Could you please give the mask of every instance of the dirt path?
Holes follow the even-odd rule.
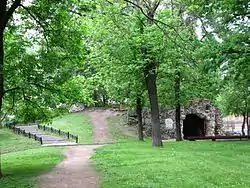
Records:
[[[94,142],[97,143],[106,143],[113,142],[111,135],[109,135],[108,131],[108,127],[107,123],[106,118],[111,116],[116,115],[116,113],[112,111],[108,110],[104,110],[98,109],[100,110],[89,111],[87,112],[92,122],[95,126],[94,135]]]
[[[42,188],[98,188],[99,183],[99,179],[92,167],[91,163],[89,159],[94,152],[94,150],[102,146],[103,145],[90,145],[86,146],[76,146],[68,147],[66,153],[66,159],[61,163],[54,169],[49,173],[42,175],[39,179],[39,187]],[[115,115],[115,113],[111,111],[101,110],[97,110],[91,111],[86,112],[90,117],[95,127],[95,134],[94,134],[96,142],[101,143],[110,142],[111,138],[108,133],[106,118],[110,116]]]

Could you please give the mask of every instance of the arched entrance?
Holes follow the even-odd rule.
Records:
[[[195,114],[187,114],[186,117],[183,122],[183,132],[184,138],[190,136],[205,136],[206,132],[205,119],[200,118],[200,117]]]

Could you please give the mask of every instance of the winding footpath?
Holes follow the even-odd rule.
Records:
[[[86,112],[89,116],[94,126],[94,137],[95,143],[102,143],[103,145],[86,145],[84,146],[80,145],[67,147],[66,155],[66,159],[56,167],[50,172],[39,177],[39,187],[42,188],[98,188],[100,181],[91,164],[90,157],[94,154],[94,150],[104,145],[106,143],[112,140],[108,132],[108,126],[106,120],[106,118],[110,116],[115,115],[114,112],[107,110],[96,110],[94,111],[88,111]]]

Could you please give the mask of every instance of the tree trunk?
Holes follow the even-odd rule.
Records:
[[[4,46],[3,31],[0,31],[0,112],[2,109],[2,101],[4,93],[4,74],[3,70],[4,64]]]
[[[182,141],[181,127],[181,123],[180,121],[181,117],[181,113],[180,96],[180,86],[181,82],[180,71],[177,71],[177,72],[175,79],[175,104],[176,102],[175,113],[176,129],[175,128],[176,136],[176,141]]]
[[[0,29],[0,117],[2,120],[2,106],[4,90],[4,85],[3,87],[4,81],[3,67],[4,65],[4,46],[3,31],[4,33],[3,29]],[[0,179],[3,175],[2,171],[1,158],[1,152],[0,154]]]
[[[3,177],[2,168],[2,152],[0,147],[0,178]]]
[[[4,85],[3,87],[4,81],[3,75],[4,59],[4,31],[6,24],[6,15],[7,1],[5,0],[1,0],[0,3],[0,118],[2,118],[2,100],[4,92]]]
[[[106,94],[104,92],[102,95],[103,107],[106,107],[107,105],[107,101]]]
[[[163,146],[162,142],[160,126],[159,112],[158,101],[157,93],[156,78],[156,72],[154,64],[153,64],[149,67],[152,67],[147,69],[145,77],[146,77],[146,82],[149,98],[151,109],[151,113],[152,131],[152,145],[157,147],[161,147]]]
[[[245,130],[244,132],[245,127],[246,117],[246,113],[243,113],[243,117],[242,130],[242,134],[244,137],[245,134]]]
[[[156,77],[157,79],[156,71],[157,63],[152,61],[150,62],[146,62],[148,63],[145,70],[146,85],[147,87],[149,98],[151,108],[151,112],[152,132],[152,145],[156,147],[161,147],[163,146],[161,134],[160,125],[159,111],[158,100],[157,92]],[[148,23],[149,25],[153,25],[154,21],[154,15],[156,10],[159,5],[159,2],[157,5],[157,3],[150,9],[148,9]],[[146,51],[143,53],[146,55],[148,53],[146,48]]]
[[[0,116],[2,116],[2,108],[4,92],[4,31],[8,22],[12,16],[15,10],[17,9],[21,2],[21,0],[18,0],[12,1],[12,3],[9,9],[7,11],[7,0],[0,0]],[[0,164],[0,177],[2,177],[3,176],[1,166]],[[1,160],[0,162],[1,164]]]
[[[99,101],[98,90],[94,90],[93,93],[92,98],[94,102],[94,107],[99,107]]]
[[[250,120],[249,115],[250,115],[248,111],[247,114],[246,122],[247,126],[247,135],[250,136]]]
[[[143,130],[142,115],[142,103],[141,96],[139,96],[137,97],[136,106],[136,110],[138,121],[138,139],[142,141],[143,141]]]

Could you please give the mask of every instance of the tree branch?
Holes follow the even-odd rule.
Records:
[[[209,31],[211,32],[207,31],[207,30],[205,26],[204,21],[203,22],[202,18],[197,18],[200,20],[202,29],[204,32],[204,34],[200,40],[202,42],[208,35],[212,34],[216,34],[216,32],[214,31]]]
[[[142,0],[144,3],[147,9],[150,9],[150,6],[146,0]]]
[[[233,16],[226,20],[225,21],[226,24],[229,23],[238,17],[247,17],[249,20],[250,14],[250,12],[244,12],[246,13],[239,14],[233,13]]]
[[[4,21],[3,30],[5,28],[8,22],[12,16],[15,10],[20,6],[21,2],[21,0],[15,0],[11,6],[6,13],[5,18],[4,16]]]
[[[186,41],[181,37],[176,29],[176,28],[161,21],[154,18],[152,18],[144,12],[143,8],[137,4],[129,0],[123,0],[126,2],[130,3],[139,9],[144,16],[146,16],[146,18],[153,20],[156,25],[157,25],[157,23],[161,24],[170,28],[171,29],[173,29],[178,36],[179,36],[182,41],[186,42],[188,41]],[[155,10],[153,11],[157,11],[156,10],[159,5],[160,1],[159,1],[155,4],[154,8]],[[163,28],[160,29],[163,30]],[[158,26],[159,28],[159,25]]]
[[[124,0],[124,1],[133,5],[139,9],[142,13],[142,14],[148,18],[150,17],[144,12],[144,11],[142,7],[135,3],[129,0]]]
[[[21,7],[28,12],[29,15],[37,22],[39,26],[43,28],[44,31],[46,31],[46,28],[45,30],[44,25],[39,21],[41,20],[38,20],[34,14],[26,7],[24,5],[20,4]]]
[[[4,89],[4,94],[6,94],[6,93],[14,91],[20,89],[20,87],[18,86],[13,88],[5,90]]]
[[[153,13],[155,13],[155,12],[159,6],[161,1],[162,0],[159,0],[155,2],[153,6]]]
[[[129,3],[133,5],[140,10],[143,15],[147,18],[153,20],[155,25],[161,30],[162,30],[162,31],[166,37],[170,39],[174,44],[182,49],[184,47],[182,46],[178,45],[176,41],[171,38],[173,37],[169,37],[167,31],[158,24],[160,24],[168,27],[174,30],[175,32],[183,42],[187,43],[187,41],[182,38],[178,32],[177,29],[172,26],[169,25],[161,21],[154,18],[152,18],[144,12],[143,8],[137,4],[129,0],[124,0],[124,1]],[[185,57],[195,63],[193,64],[196,65],[195,60],[194,62],[193,58],[189,57],[189,55],[187,56],[184,51],[186,50],[186,49],[181,51],[182,55],[186,56]],[[156,2],[153,8],[155,12],[156,10],[159,5],[161,1],[160,0]],[[190,44],[194,47],[191,43]]]
[[[46,30],[44,25],[40,22],[40,20],[36,18],[36,17],[28,8],[21,4],[20,5],[26,12],[27,10],[27,12],[35,21],[43,30],[44,32],[43,36],[44,34],[44,38],[46,41],[48,45],[48,41],[47,38],[45,34]]]
[[[105,0],[106,2],[112,5],[114,5],[113,2],[109,1],[110,0]]]
[[[30,82],[29,84],[33,85],[39,88],[40,88],[51,91],[55,91],[59,92],[60,90],[53,88],[49,87],[36,83],[32,83]]]
[[[86,17],[86,14],[83,14],[77,11],[73,10],[69,10],[70,13],[75,14],[81,17]]]

